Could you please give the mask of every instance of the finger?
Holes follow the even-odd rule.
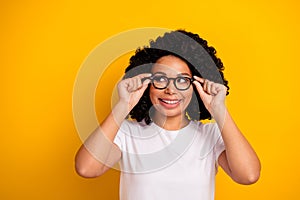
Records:
[[[209,94],[211,94],[212,86],[213,85],[211,81],[206,80],[206,92]]]
[[[215,96],[215,95],[220,94],[218,93],[222,90],[223,86],[222,84],[216,83],[213,82],[212,85],[211,90],[211,94]]]
[[[142,84],[141,90],[145,91],[147,89],[148,85],[150,82],[149,78],[148,80],[145,80]]]
[[[226,96],[227,89],[224,85],[220,84],[217,84],[216,88],[216,92],[218,93],[223,92]]]
[[[151,73],[145,73],[141,74],[137,75],[139,76],[135,76],[138,77],[140,80],[141,78],[141,81],[142,83],[150,78],[152,75]]]
[[[209,84],[207,79],[204,79],[203,88],[203,89],[206,93],[208,90],[208,84]]]
[[[197,76],[193,76],[194,79],[199,82],[203,84],[205,80],[205,79]]]
[[[129,83],[128,90],[130,92],[134,92],[140,89],[144,86],[149,86],[147,85],[151,82],[150,81],[149,79],[144,81],[143,83],[142,80],[144,78],[149,78],[149,75],[151,76],[151,74],[139,74],[141,75],[138,75],[134,77],[129,79]]]
[[[135,91],[140,89],[142,87],[142,83],[140,78],[139,77],[135,77],[134,79],[134,83],[133,81],[134,85],[133,90]]]
[[[141,86],[140,81],[141,83],[141,79],[139,78],[134,78],[134,89],[136,90],[140,88]]]
[[[147,85],[151,83],[151,80],[148,78],[145,79],[144,77],[144,81],[142,78],[141,81],[143,86],[149,86]]]
[[[132,92],[134,87],[134,82],[133,78],[129,78],[127,81],[127,88],[128,92]]]
[[[211,95],[216,95],[217,94],[217,90],[218,84],[214,82],[210,81],[207,81],[207,93]]]
[[[139,77],[141,81],[143,87],[145,86],[149,86],[147,85],[152,82],[151,81],[150,79],[152,75],[151,73],[146,73],[144,74],[140,74]]]
[[[140,88],[143,86],[142,79],[138,78],[137,81],[137,87]]]
[[[213,95],[217,95],[218,91],[217,88],[218,90],[218,85],[214,83],[211,85],[211,94]]]
[[[195,81],[192,83],[195,85],[198,92],[200,96],[204,95],[205,93],[203,88],[201,84],[199,83],[201,82]]]
[[[138,90],[140,91],[138,92],[144,93],[144,91],[148,88],[148,84],[152,81],[150,79],[146,79],[143,83],[141,78],[140,80],[139,78],[139,85],[140,83]]]

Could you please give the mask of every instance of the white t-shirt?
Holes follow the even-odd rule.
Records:
[[[118,145],[122,152],[122,157],[120,161],[121,170],[120,185],[120,200],[214,200],[215,178],[217,170],[217,160],[220,154],[224,151],[225,147],[218,127],[216,123],[204,123],[191,121],[186,127],[176,131],[169,131],[161,128],[154,123],[148,125],[134,121],[125,120],[122,124],[115,138],[114,142]]]

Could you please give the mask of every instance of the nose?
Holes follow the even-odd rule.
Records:
[[[168,94],[175,94],[177,89],[176,88],[174,82],[176,80],[170,80],[170,81],[166,89],[165,88],[165,93]]]

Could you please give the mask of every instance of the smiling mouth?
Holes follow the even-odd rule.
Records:
[[[159,98],[160,101],[166,104],[173,105],[177,104],[182,100],[171,100],[163,99]]]

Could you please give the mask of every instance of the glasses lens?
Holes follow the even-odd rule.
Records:
[[[152,81],[155,87],[159,89],[162,89],[166,88],[169,82],[168,78],[165,76],[154,76]]]
[[[191,82],[190,78],[186,77],[177,77],[175,80],[175,85],[178,90],[184,90],[188,89],[191,83]]]

